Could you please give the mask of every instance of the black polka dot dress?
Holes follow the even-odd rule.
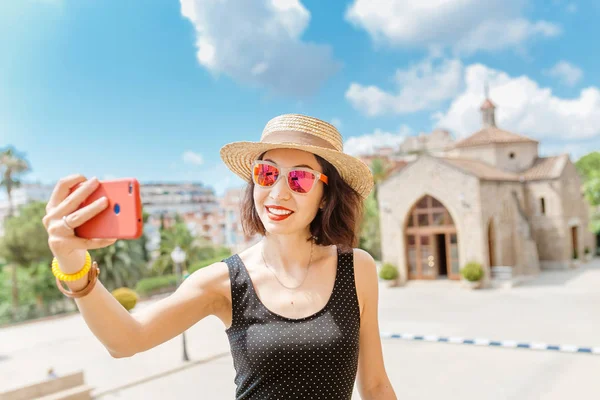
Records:
[[[317,313],[301,319],[291,319],[272,312],[260,301],[245,266],[237,254],[224,260],[228,266],[231,283],[233,320],[231,327],[226,330],[230,345],[235,369],[236,399],[333,399],[338,400],[351,399],[358,366],[360,314],[354,279],[353,254],[352,249],[342,250],[338,247],[337,271],[333,291],[326,305]]]

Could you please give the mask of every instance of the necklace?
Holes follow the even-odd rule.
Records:
[[[314,241],[311,240],[311,248],[309,262],[307,267],[307,271],[304,278],[301,283],[297,286],[292,288],[285,285],[280,281],[277,275],[268,265],[265,259],[264,254],[264,247],[265,246],[261,247],[261,253],[263,260],[264,263],[267,268],[275,277],[281,286],[285,287],[285,288],[290,290],[294,290],[302,286],[308,275],[312,260],[313,245]],[[292,304],[293,306],[293,302],[292,300]]]

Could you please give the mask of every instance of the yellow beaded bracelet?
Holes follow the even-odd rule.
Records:
[[[80,279],[84,277],[89,271],[91,267],[92,263],[91,255],[86,250],[86,258],[85,263],[81,270],[75,273],[67,274],[61,271],[56,257],[52,260],[52,272],[55,277],[62,281],[75,281]]]

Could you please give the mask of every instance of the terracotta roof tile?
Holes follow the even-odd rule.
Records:
[[[476,146],[497,143],[509,143],[526,142],[537,143],[536,140],[500,129],[496,127],[487,127],[460,141],[454,144],[453,148],[458,148]]]
[[[557,156],[537,158],[532,167],[525,171],[520,173],[516,173],[500,169],[493,166],[482,161],[463,158],[447,157],[440,157],[439,159],[483,180],[508,181],[528,181],[559,178],[565,166],[568,159],[568,155],[565,154]]]
[[[522,174],[526,180],[536,180],[558,178],[561,174],[565,166],[569,155],[564,154],[557,156],[537,158],[531,168],[530,168]]]
[[[447,163],[456,167],[481,179],[486,180],[515,181],[519,181],[519,177],[517,174],[499,169],[482,161],[462,158],[446,157],[440,159]]]

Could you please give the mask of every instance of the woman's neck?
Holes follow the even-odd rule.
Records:
[[[270,268],[276,270],[282,270],[288,272],[306,269],[309,267],[309,260],[311,253],[311,246],[314,246],[313,250],[316,250],[316,245],[314,245],[312,240],[307,240],[311,233],[303,232],[294,234],[280,235],[268,234],[263,239],[261,244],[264,257]]]

